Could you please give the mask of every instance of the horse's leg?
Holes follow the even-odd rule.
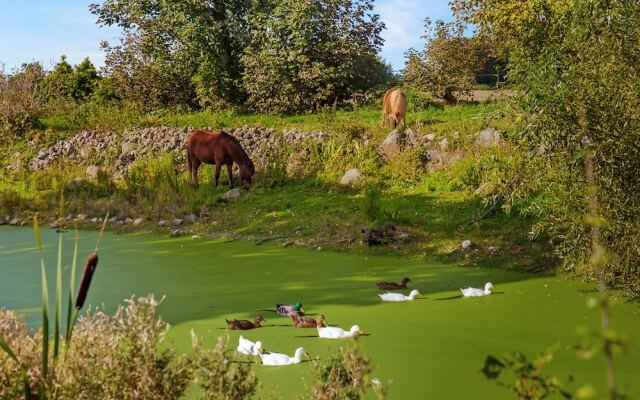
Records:
[[[229,163],[231,164],[227,164],[227,170],[229,187],[230,191],[233,187],[232,168],[233,164],[234,163]]]
[[[198,171],[201,163],[198,159],[194,157],[194,159],[192,159],[192,170],[191,172],[193,185],[197,188],[199,184],[198,181]]]
[[[217,162],[216,161],[215,170],[215,186],[217,189],[220,173],[220,172],[222,164]]]

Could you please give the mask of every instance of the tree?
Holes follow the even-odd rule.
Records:
[[[75,66],[70,87],[72,97],[77,100],[82,101],[86,100],[90,96],[92,95],[100,78],[95,67],[87,57],[81,63]]]
[[[324,105],[337,103],[348,98],[355,92],[365,90],[380,83],[386,68],[377,55],[383,42],[380,33],[384,26],[377,14],[372,14],[373,0],[285,0],[281,1],[264,1],[262,7],[253,9],[250,18],[251,29],[248,46],[241,60],[245,70],[243,81],[248,97],[248,105],[256,111],[270,113],[296,113],[316,109]]]
[[[65,99],[70,98],[72,94],[73,68],[67,61],[66,56],[64,55],[60,57],[59,62],[55,65],[53,70],[47,74],[44,83],[45,91],[49,97],[49,101],[53,101],[59,99]]]
[[[241,86],[242,67],[239,61],[246,44],[247,21],[246,15],[253,2],[249,0],[214,0],[206,2],[191,0],[134,0],[125,2],[114,0],[106,0],[102,5],[94,4],[90,6],[91,12],[98,16],[98,22],[105,25],[117,25],[124,29],[125,37],[118,46],[110,46],[104,42],[103,48],[107,53],[107,73],[116,75],[115,80],[124,95],[149,106],[157,106],[183,104],[194,105],[198,101],[200,105],[221,107],[241,102],[245,98]],[[151,91],[141,99],[139,88],[146,88]],[[133,85],[137,89],[130,90],[126,85]]]
[[[4,67],[0,68],[0,140],[7,139],[11,140],[15,136],[20,136],[34,126],[38,118],[42,115],[47,96],[43,88],[43,83],[45,79],[45,73],[41,64],[37,63],[24,64],[17,70],[10,74],[4,73]]]
[[[403,72],[404,80],[410,85],[450,102],[456,101],[455,94],[470,92],[476,81],[476,76],[484,67],[488,59],[494,55],[495,51],[489,46],[487,41],[479,37],[468,38],[464,36],[464,25],[460,23],[437,21],[434,25],[428,17],[425,21],[425,33],[423,37],[426,41],[425,48],[421,53],[411,48],[406,54],[405,68]]]

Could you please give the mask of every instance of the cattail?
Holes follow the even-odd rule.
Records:
[[[93,275],[98,263],[98,255],[95,251],[88,256],[85,266],[82,279],[76,300],[75,306],[78,311],[83,307],[89,290]]]

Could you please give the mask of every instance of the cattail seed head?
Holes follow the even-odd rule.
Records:
[[[91,283],[93,275],[98,263],[98,256],[97,252],[92,252],[88,257],[85,266],[81,282],[77,296],[75,305],[76,309],[80,310],[84,305]]]

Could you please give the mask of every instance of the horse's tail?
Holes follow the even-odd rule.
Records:
[[[187,164],[189,172],[191,173],[192,169],[192,154],[189,147],[189,145],[187,142],[186,148],[187,160]]]
[[[397,123],[404,119],[406,114],[407,108],[407,101],[406,96],[402,90],[398,89],[394,99],[394,103],[392,107],[395,119]]]

